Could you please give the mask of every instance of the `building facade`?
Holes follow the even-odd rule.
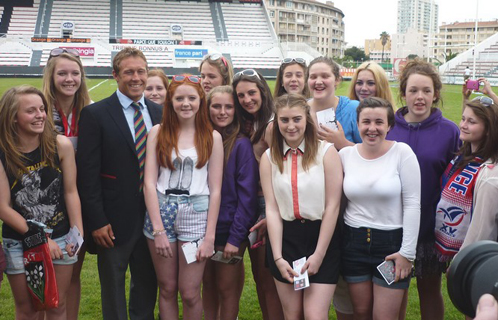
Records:
[[[369,56],[370,60],[379,63],[389,61],[391,60],[391,39],[388,40],[386,44],[383,48],[381,39],[365,39],[365,54]],[[381,59],[383,55],[383,60]]]
[[[427,35],[416,30],[417,29],[409,28],[406,33],[402,34],[395,34],[391,35],[391,63],[397,58],[406,58],[410,55],[415,55],[421,58],[424,58],[428,56],[427,43]]]
[[[397,34],[402,34],[407,33],[409,28],[414,29],[420,32],[431,33],[435,34],[437,32],[438,20],[438,13],[439,7],[434,0],[398,0],[397,29]]]
[[[447,24],[443,23],[439,28],[439,32],[436,36],[434,44],[434,56],[442,62],[446,61],[446,57],[451,54],[456,54],[464,52],[474,46],[475,42],[475,22],[453,22],[455,23]],[[479,43],[498,32],[498,19],[490,21],[482,21],[478,22],[477,43]]]
[[[325,56],[336,57],[342,57],[345,45],[344,38],[345,26],[343,21],[344,13],[339,9],[335,7],[333,3],[329,1],[323,3],[312,0],[264,0],[276,33],[281,43],[290,42],[305,43]]]

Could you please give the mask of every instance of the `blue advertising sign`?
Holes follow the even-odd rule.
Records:
[[[205,55],[209,54],[207,49],[175,49],[175,58],[186,59],[202,59]]]

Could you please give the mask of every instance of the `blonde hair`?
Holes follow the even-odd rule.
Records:
[[[355,86],[360,72],[366,70],[370,71],[373,75],[376,87],[376,93],[375,97],[381,98],[390,102],[393,107],[396,107],[390,88],[388,79],[385,72],[383,68],[375,62],[371,61],[368,61],[361,64],[356,70],[353,75],[349,89],[348,97],[353,100],[360,100],[358,96],[356,95]]]
[[[47,111],[47,102],[42,92],[34,87],[27,85],[22,85],[8,89],[0,100],[0,150],[5,154],[5,171],[18,179],[24,173],[29,173],[24,163],[27,159],[21,151],[16,119],[19,110],[20,102],[19,97],[23,95],[38,95],[41,99]],[[40,141],[41,161],[45,161],[48,166],[55,167],[56,161],[56,132],[51,118],[47,116],[43,131],[40,135]]]
[[[80,113],[83,108],[91,103],[91,101],[87,87],[84,68],[79,58],[67,53],[63,53],[60,55],[49,59],[44,69],[42,89],[47,102],[47,117],[53,120],[53,109],[56,103],[56,90],[54,80],[54,74],[57,63],[62,59],[66,59],[73,62],[77,63],[80,71],[81,79],[80,87],[75,94],[73,100],[73,105],[75,109],[75,113],[71,116],[75,117],[75,123],[78,123]]]

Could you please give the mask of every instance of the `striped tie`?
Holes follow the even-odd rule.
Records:
[[[139,191],[143,190],[144,173],[144,169],[146,150],[146,146],[147,132],[145,124],[141,110],[141,106],[140,102],[134,102],[130,105],[135,109],[134,116],[135,142],[135,146],[139,163],[140,175],[140,184]]]

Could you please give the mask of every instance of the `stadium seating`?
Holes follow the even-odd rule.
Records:
[[[479,44],[477,46],[475,50],[476,57],[475,66],[475,73],[476,77],[498,77],[498,32],[496,34],[488,38]],[[474,62],[474,58],[472,54],[475,49],[472,48],[461,54],[455,58],[444,64],[439,68],[440,72],[446,77],[462,79],[466,68],[468,65],[473,70]]]
[[[35,27],[37,19],[38,11],[39,0],[35,0],[34,7],[14,7],[7,34],[8,37],[15,36],[26,36],[30,37],[34,35]]]
[[[193,3],[177,1],[153,2],[124,0],[123,5],[123,39],[171,39],[170,28],[172,24],[178,24],[182,26],[183,30],[183,39],[188,40],[192,40],[215,41],[215,34],[208,2],[197,2]],[[143,17],[155,17],[144,21]]]
[[[61,23],[64,21],[72,21],[75,25],[73,38],[88,38],[109,39],[109,18],[110,4],[109,0],[80,0],[76,1],[58,0],[54,0],[53,5],[48,36],[54,38],[61,37]]]
[[[114,53],[135,40],[171,40],[198,41],[201,45],[190,45],[173,42],[167,45],[154,43],[133,45],[143,50],[151,67],[178,68],[196,68],[200,62],[199,56],[191,58],[174,57],[177,49],[190,50],[198,54],[200,50],[211,53],[219,52],[230,58],[235,69],[252,68],[274,70],[278,68],[283,54],[263,3],[241,3],[237,0],[233,2],[184,1],[124,0],[119,1],[109,0],[53,0],[44,2],[43,14],[40,16],[40,0],[34,0],[34,7],[14,7],[6,38],[0,38],[0,66],[16,66],[43,67],[48,59],[50,50],[56,47],[74,47],[80,49],[93,48],[93,55],[81,55],[82,64],[87,67],[109,67]],[[85,41],[62,43],[61,24],[66,21],[73,21],[75,28],[70,38],[79,39],[92,39],[89,43]],[[171,32],[172,25],[181,25],[181,34]],[[122,8],[112,7],[117,3],[122,3]],[[4,9],[0,6],[0,20]],[[146,20],[142,17],[154,17]],[[220,38],[220,30],[224,31]],[[37,38],[32,43],[32,37]]]

